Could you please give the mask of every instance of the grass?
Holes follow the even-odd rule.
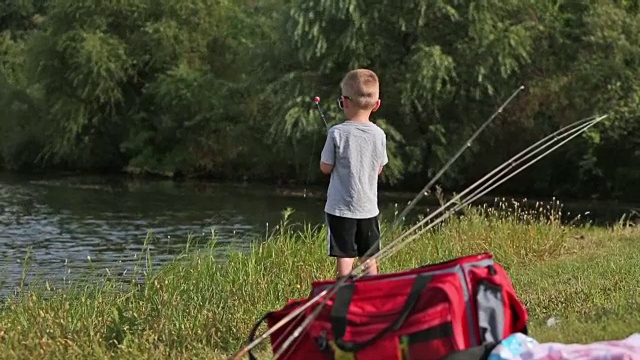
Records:
[[[257,242],[248,253],[232,252],[223,259],[215,254],[223,249],[214,245],[179,256],[174,262],[158,269],[149,267],[149,259],[138,268],[147,281],[124,284],[111,277],[85,285],[61,289],[42,289],[22,293],[5,301],[0,311],[0,353],[3,359],[41,358],[64,359],[86,358],[99,359],[179,358],[198,359],[224,358],[242,346],[251,327],[265,312],[280,308],[287,300],[308,296],[310,281],[334,277],[334,264],[326,257],[325,228],[289,223],[287,214],[267,241]],[[640,228],[623,222],[609,228],[597,228],[586,225],[564,225],[556,204],[540,205],[528,210],[516,204],[499,203],[496,208],[472,209],[427,233],[381,264],[381,272],[397,271],[472,253],[491,251],[506,268],[531,315],[530,334],[539,341],[588,342],[625,337],[640,328],[640,288],[636,285],[640,274]],[[557,325],[549,327],[546,322],[551,318],[557,319]],[[385,228],[384,239],[392,237]],[[266,344],[257,351],[266,352]]]

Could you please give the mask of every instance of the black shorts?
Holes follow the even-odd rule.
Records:
[[[377,216],[372,218],[364,219],[354,219],[337,216],[325,213],[328,230],[328,255],[332,257],[349,258],[363,257],[366,253],[369,257],[380,250],[380,228]],[[375,249],[367,253],[375,245]]]

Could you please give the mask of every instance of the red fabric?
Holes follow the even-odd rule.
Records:
[[[462,325],[454,330],[454,334],[438,342],[437,348],[442,347],[441,342],[445,342],[447,348],[462,349],[467,341],[464,335],[469,331],[464,326],[462,302],[458,301],[461,294],[461,285],[455,274],[445,274],[433,277],[420,297],[413,310],[399,330],[388,332],[383,339],[374,345],[363,349],[356,354],[356,359],[399,359],[400,350],[398,340],[400,336],[407,335],[434,328],[445,323],[456,323]],[[343,341],[362,343],[371,338],[397,319],[399,313],[406,301],[416,277],[407,277],[395,280],[387,278],[376,281],[357,282],[347,318],[349,324]],[[331,312],[334,302],[332,298],[325,306],[310,328],[311,337],[317,337],[325,334],[328,341],[334,340],[332,331]]]
[[[317,347],[313,339],[309,337],[309,332],[307,328],[292,344],[294,345],[287,348],[285,354],[284,359],[296,360],[299,359],[303,360],[307,358],[305,354],[317,352]],[[296,316],[293,320],[288,322],[273,332],[270,337],[272,350],[274,354],[276,353],[287,339],[304,320],[306,313],[302,312],[300,316]],[[278,322],[297,308],[305,304],[308,299],[299,299],[289,301],[282,309],[270,313],[266,320],[269,329],[273,328]],[[329,357],[317,357],[317,359],[332,359]]]
[[[425,359],[439,359],[452,352],[482,344],[482,333],[478,324],[478,306],[476,299],[476,288],[479,283],[489,284],[501,294],[501,301],[494,304],[502,314],[502,338],[524,329],[528,319],[527,311],[516,295],[514,288],[505,270],[498,264],[494,263],[491,254],[478,254],[459,258],[446,262],[417,268],[402,272],[366,277],[350,282],[353,292],[346,314],[347,326],[342,340],[346,342],[363,343],[379,333],[397,319],[408,298],[418,274],[431,275],[430,281],[420,293],[415,305],[399,329],[387,332],[380,340],[346,357],[353,360],[374,359],[408,360]],[[335,294],[324,306],[318,316],[294,343],[295,347],[288,349],[289,356],[285,359],[345,359],[334,352],[334,323],[332,313],[336,300]],[[270,328],[292,311],[305,303],[328,286],[334,284],[335,280],[313,282],[311,296],[306,299],[291,301],[283,308],[270,314],[267,318],[267,323]],[[271,335],[272,347],[275,353],[296,327],[313,312],[321,301],[318,301],[303,312],[299,318],[287,324]]]

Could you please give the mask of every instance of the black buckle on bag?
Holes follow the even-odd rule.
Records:
[[[321,351],[325,351],[328,347],[328,342],[326,337],[326,333],[327,332],[323,331],[320,336],[315,339],[316,344],[319,350]]]
[[[497,271],[493,265],[488,265],[487,267],[491,276],[493,276],[497,275]]]

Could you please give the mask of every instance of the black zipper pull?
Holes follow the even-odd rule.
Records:
[[[497,271],[493,265],[488,265],[487,267],[491,276],[493,276],[497,275]]]

